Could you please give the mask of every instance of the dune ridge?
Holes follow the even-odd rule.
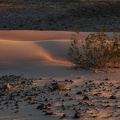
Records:
[[[69,41],[71,37],[74,32],[58,31],[42,31],[24,30],[9,30],[5,31],[0,31],[0,50],[1,52],[0,57],[0,61],[47,61],[62,64],[71,64],[66,58],[68,48],[70,43]],[[88,33],[81,33],[81,39],[85,38],[86,37]]]
[[[70,39],[71,35],[75,33],[74,32],[58,31],[43,31],[27,30],[5,30],[7,31],[1,30],[0,33],[0,38],[1,40],[5,40],[20,41],[35,41],[44,40],[48,40],[63,39]]]
[[[65,41],[52,41],[51,45],[50,41],[45,41],[39,42],[41,41],[36,42],[32,41],[17,41],[5,40],[1,40],[0,43],[0,50],[1,52],[0,57],[0,61],[12,61],[10,62],[15,61],[17,62],[22,61],[41,61],[41,62],[43,61],[52,62],[56,64],[58,63],[61,64],[65,64],[67,65],[72,64],[66,60],[65,56],[67,55],[67,51],[68,45],[69,42],[67,41],[65,45],[64,43],[65,43]],[[53,48],[52,49],[52,44],[55,44],[57,46],[58,44],[59,48]],[[63,44],[64,44],[64,45],[64,46],[61,45]],[[66,50],[63,50],[64,49]]]

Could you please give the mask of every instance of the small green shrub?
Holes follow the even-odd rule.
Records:
[[[108,34],[104,32],[101,32],[93,33],[87,36],[86,39],[82,40],[80,39],[79,34],[80,36],[79,32],[73,35],[72,36],[70,40],[70,46],[68,52],[68,59],[73,62],[76,68],[83,68],[87,69],[94,68],[114,67],[120,67],[120,38],[118,33],[113,33],[113,36],[108,36]]]

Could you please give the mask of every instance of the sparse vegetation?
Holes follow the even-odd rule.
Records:
[[[57,91],[55,90],[64,91],[68,90],[67,85],[68,84],[62,83],[54,82],[56,83],[52,83],[50,87],[49,85],[49,89],[52,91]]]
[[[59,83],[58,86],[58,90],[64,91],[67,90],[67,85],[64,83]]]
[[[114,67],[120,67],[120,37],[118,33],[113,33],[113,36],[111,36],[106,33],[101,31],[102,32],[93,33],[87,36],[86,39],[80,41],[79,32],[75,35],[72,36],[70,41],[71,43],[68,52],[68,56],[69,60],[73,62],[76,68],[86,68],[84,69],[97,68]]]

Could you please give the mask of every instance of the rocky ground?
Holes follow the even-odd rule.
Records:
[[[39,113],[37,116],[41,118],[48,118],[48,116],[52,116],[53,119],[77,119],[81,118],[83,120],[90,119],[94,120],[99,119],[105,120],[103,119],[119,119],[120,115],[119,113],[120,111],[120,99],[119,101],[120,96],[119,92],[120,88],[120,82],[112,79],[107,78],[103,79],[97,79],[95,80],[91,79],[82,81],[82,76],[77,77],[73,79],[58,80],[54,78],[47,78],[49,79],[41,78],[27,78],[22,75],[18,76],[12,75],[6,75],[1,77],[0,78],[0,114],[2,114],[7,111],[9,111],[9,114],[13,113],[14,119],[16,115],[17,116],[23,115],[24,118],[30,117],[32,118],[34,115],[34,113]],[[12,89],[8,90],[5,86],[9,83]],[[29,110],[28,111],[25,109],[29,108]],[[27,112],[23,113],[23,110]],[[27,115],[27,117],[25,116],[26,113]]]
[[[71,0],[63,1],[45,0],[47,1],[30,0],[29,2],[24,0],[19,0],[21,1],[15,0],[5,0],[1,0],[0,5],[0,29],[2,30],[15,29],[19,30],[17,29],[42,30],[49,30],[72,31],[78,29],[80,29],[80,31],[97,31],[105,26],[106,27],[108,31],[115,31],[116,27],[119,31],[120,25],[120,6],[119,8],[120,2],[100,2],[96,3],[90,2],[76,2]]]

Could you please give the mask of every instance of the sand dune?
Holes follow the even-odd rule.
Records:
[[[1,50],[0,59],[2,61],[22,61],[20,60],[31,61],[29,60],[36,61],[38,60],[43,61],[48,61],[53,62],[51,61],[55,62],[55,60],[64,60],[67,58],[65,58],[67,54],[67,50],[69,45],[69,41],[65,40],[66,41],[61,40],[63,41],[43,41],[33,42],[27,41],[23,42],[19,41],[6,41],[8,40],[4,41],[5,40],[1,41],[0,42],[0,52]]]
[[[37,45],[33,42],[28,42],[12,41],[0,41],[0,51],[2,51],[1,55],[0,56],[0,60],[6,60],[4,61],[12,60],[16,61],[27,60],[25,61],[29,60],[27,61],[32,60],[52,60],[52,55],[51,57],[50,53],[40,46]]]
[[[1,50],[0,59],[2,61],[19,61],[24,60],[26,61],[35,60],[55,62],[55,63],[60,62],[64,63],[66,59],[67,51],[70,43],[69,40],[74,32],[54,31],[29,31],[25,30],[21,31],[21,30],[16,31],[12,30],[13,31],[0,31],[0,52]],[[85,38],[85,36],[89,33],[81,33],[81,39]]]
[[[24,41],[28,41],[39,40],[47,40],[62,39],[70,39],[71,35],[75,32],[56,31],[40,31],[24,30],[16,30],[18,31],[14,30],[9,30],[7,31],[0,31],[0,39],[5,40],[9,40],[22,41],[20,40]]]
[[[67,55],[68,48],[70,44],[70,39],[72,35],[72,34],[76,34],[73,32],[55,31],[36,31],[26,30],[22,30],[14,31],[16,30],[13,30],[9,31],[0,31],[0,49],[1,53],[0,56],[0,61],[17,61],[15,62],[22,61],[44,61],[56,63],[66,64],[70,64],[66,57]],[[80,35],[80,39],[85,39],[89,32],[85,33],[86,32],[81,32]]]
[[[70,39],[72,34],[76,33],[75,32],[59,31],[43,31],[27,30],[8,30],[4,31],[0,31],[0,40],[8,40],[23,41],[31,41],[35,40],[33,41],[37,40],[35,41],[42,40],[53,40],[66,39]],[[81,37],[81,38],[85,38],[89,33],[83,32],[80,33]]]

